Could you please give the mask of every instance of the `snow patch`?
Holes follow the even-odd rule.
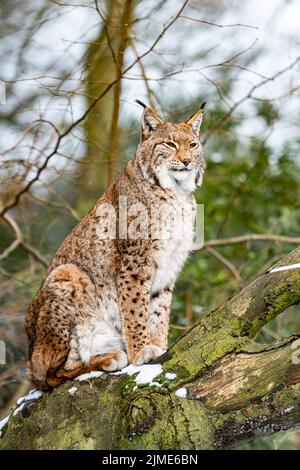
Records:
[[[100,377],[105,372],[99,371],[92,371],[92,372],[80,375],[74,379],[80,381],[85,381],[90,379],[93,378]]]
[[[2,435],[2,430],[3,428],[8,422],[10,415],[6,416],[8,417],[3,418],[0,422],[0,438]]]
[[[26,402],[34,400],[36,400],[42,396],[43,392],[36,389],[32,389],[28,394],[28,395],[20,397],[15,404],[19,405],[11,414],[4,418],[0,421],[0,438],[2,435],[2,429],[8,422],[11,415],[15,416],[20,412],[21,412],[24,407]]]
[[[69,394],[73,396],[74,396],[77,390],[78,390],[77,387],[74,386],[69,389],[68,390]]]
[[[117,375],[126,374],[131,376],[137,373],[138,374],[135,379],[136,384],[148,384],[152,385],[161,386],[158,382],[154,382],[153,379],[162,373],[163,371],[161,364],[146,364],[139,366],[135,366],[131,364],[112,375]]]
[[[13,411],[13,416],[15,416],[24,408],[25,404],[25,402],[22,403],[22,404]]]
[[[43,392],[39,390],[34,389],[30,391],[28,395],[21,397],[17,400],[17,405],[21,405],[20,404],[28,401],[35,400],[39,398],[43,395]]]
[[[165,375],[165,377],[169,380],[173,380],[177,377],[176,373],[171,373],[167,372]]]
[[[178,388],[180,389],[176,390],[175,395],[181,398],[186,398],[187,394],[187,389],[185,388]]]
[[[275,268],[272,269],[268,272],[271,273],[278,272],[288,270],[300,268],[300,263],[295,263],[297,264],[288,265]]]
[[[162,384],[159,383],[154,381],[155,382],[151,382],[150,385],[153,386],[162,387]]]

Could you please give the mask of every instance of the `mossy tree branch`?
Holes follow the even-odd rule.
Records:
[[[220,449],[229,448],[260,435],[265,435],[291,428],[300,424],[300,341],[297,335],[271,345],[259,345],[252,339],[262,326],[289,307],[300,302],[300,268],[273,273],[265,273],[221,307],[203,316],[202,320],[175,343],[160,360],[164,371],[154,380],[162,385],[137,387],[133,377],[105,375],[87,382],[75,382],[77,391],[73,397],[67,392],[72,384],[68,383],[46,395],[38,402],[29,402],[20,413],[11,417],[0,442],[1,449],[177,449]],[[300,249],[296,249],[276,266],[300,263]],[[180,387],[185,387],[186,398],[181,398],[175,394]],[[175,380],[167,380],[166,371],[176,373]]]

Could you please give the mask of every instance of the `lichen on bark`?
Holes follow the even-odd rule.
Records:
[[[10,417],[8,424],[3,428],[0,449],[217,449],[230,448],[261,435],[266,435],[300,425],[300,367],[296,348],[299,343],[299,336],[290,337],[277,344],[259,345],[253,341],[254,334],[268,321],[278,315],[289,306],[300,302],[300,269],[263,275],[218,309],[203,316],[200,322],[179,339],[159,361],[162,365],[163,371],[154,381],[160,385],[144,384],[138,387],[134,376],[105,374],[100,377],[82,382],[68,382],[34,402],[28,401],[19,413]],[[296,249],[279,264],[283,265],[299,262],[300,249]],[[186,398],[176,397],[176,390],[180,387],[186,387]],[[177,375],[171,381],[166,378],[165,372],[172,372]],[[73,385],[78,389],[72,396],[68,391]]]

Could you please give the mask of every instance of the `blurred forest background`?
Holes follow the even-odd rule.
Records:
[[[139,139],[141,108],[133,102],[137,97],[152,106],[164,117],[172,121],[184,119],[197,110],[201,101],[208,101],[201,137],[208,166],[204,183],[197,193],[197,202],[205,204],[205,245],[200,251],[195,248],[177,284],[173,304],[170,343],[201,318],[202,313],[219,305],[300,243],[300,138],[299,129],[300,107],[299,2],[295,0],[208,0],[28,0],[2,0],[0,7],[1,64],[0,129],[0,339],[6,344],[6,364],[0,365],[0,401],[1,417],[7,415],[10,408],[30,387],[24,376],[27,348],[24,326],[24,315],[43,278],[45,270],[55,251],[70,230],[92,206],[116,174],[133,154]],[[263,329],[257,338],[259,342],[273,342],[300,330],[300,307],[293,307]],[[300,449],[300,432],[295,430],[257,440],[243,449]]]

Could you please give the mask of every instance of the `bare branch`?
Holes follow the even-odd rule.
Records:
[[[207,25],[216,27],[221,28],[234,28],[232,27],[247,28],[257,30],[260,28],[256,26],[239,23],[231,24],[221,24],[201,19],[197,19],[189,16],[184,15],[180,15],[180,18],[183,18],[194,22],[201,23]]]
[[[233,263],[216,250],[210,246],[206,246],[204,249],[214,257],[230,271],[233,275],[238,283],[242,282],[242,280],[239,272]]]
[[[3,217],[6,222],[10,225],[13,230],[15,234],[15,240],[12,242],[10,246],[5,249],[0,255],[0,260],[2,260],[6,258],[14,251],[19,247],[22,241],[22,238],[20,229],[18,225],[14,219],[8,214],[5,214]]]
[[[112,183],[117,171],[118,154],[119,150],[119,120],[120,106],[121,88],[122,72],[124,61],[124,55],[128,39],[128,28],[130,20],[132,8],[132,0],[126,0],[124,7],[121,23],[120,37],[115,66],[116,64],[116,76],[119,78],[114,88],[113,99],[113,108],[111,120],[110,139],[110,145],[108,153],[109,154],[108,177],[108,184]]]
[[[109,83],[105,89],[97,96],[83,114],[67,128],[64,132],[60,134],[53,149],[46,157],[43,164],[41,166],[37,171],[36,175],[30,180],[26,184],[20,191],[15,194],[11,202],[5,206],[0,208],[0,216],[2,216],[10,209],[16,206],[23,194],[26,194],[33,184],[39,180],[41,174],[47,167],[50,160],[57,152],[63,139],[70,134],[73,129],[86,119],[86,118],[90,112],[103,97],[109,92],[112,87],[118,83],[122,76],[126,74],[130,70],[142,59],[152,52],[158,43],[175,22],[183,11],[189,0],[185,0],[179,10],[163,29],[162,31],[148,49],[131,63],[116,79]]]
[[[116,56],[113,48],[112,43],[109,32],[107,26],[107,22],[104,16],[101,12],[98,4],[98,0],[95,0],[95,8],[103,22],[104,31],[107,39],[107,43],[112,56],[113,61],[117,68],[120,73],[121,71],[121,70],[118,63],[117,62]]]
[[[247,94],[235,103],[229,110],[207,133],[203,141],[204,146],[208,141],[214,132],[219,129],[222,125],[234,112],[238,107],[249,99],[253,97],[253,93],[260,88],[267,84],[268,82],[273,81],[292,69],[298,64],[300,60],[300,55],[295,60],[286,67],[282,69],[277,72],[272,76],[263,80],[255,85],[252,86]]]
[[[28,243],[23,240],[20,228],[15,220],[8,214],[3,214],[3,219],[11,226],[15,233],[15,239],[8,248],[5,249],[0,255],[0,261],[6,258],[14,251],[19,247],[21,247],[30,254],[45,267],[47,267],[48,263],[46,259],[34,248]]]
[[[195,251],[208,248],[207,247],[225,246],[242,243],[255,242],[271,242],[278,243],[282,244],[282,243],[298,245],[300,244],[300,237],[292,237],[279,235],[267,234],[247,234],[243,235],[221,239],[208,240],[204,244],[194,244],[192,249]]]

